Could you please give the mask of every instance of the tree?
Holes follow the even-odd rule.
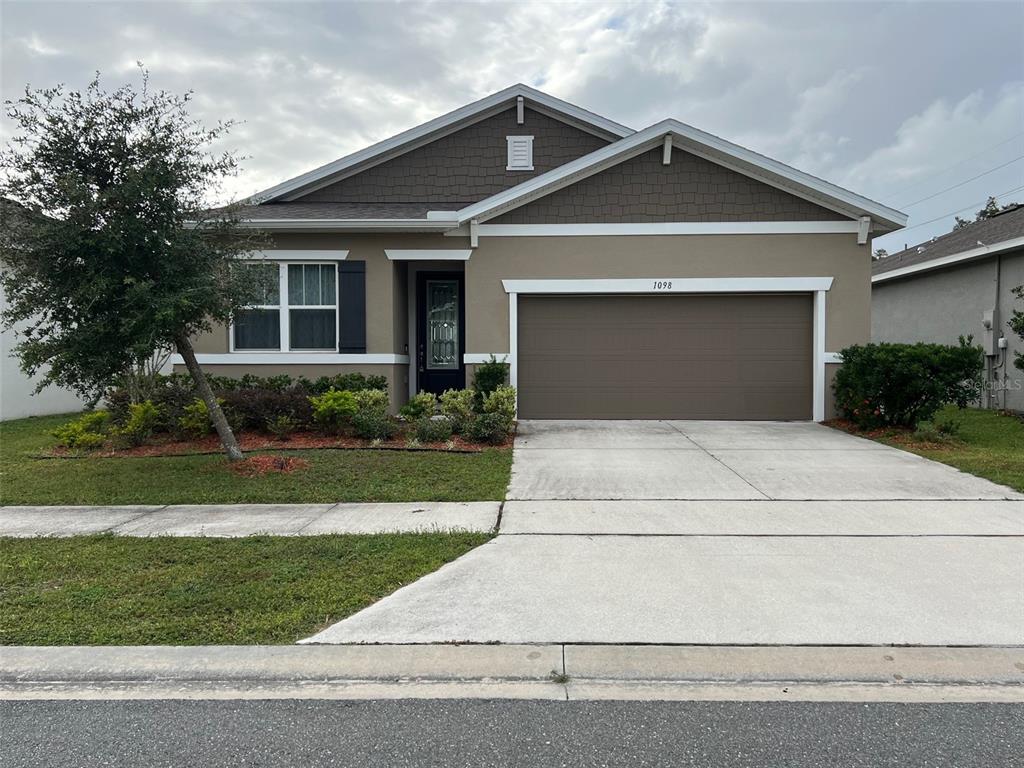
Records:
[[[994,196],[990,196],[987,201],[984,207],[977,212],[973,221],[956,216],[953,231],[962,229],[970,225],[990,218],[1008,209],[1016,207],[1019,203],[1011,203],[1001,206]]]
[[[1012,309],[1012,316],[1008,322],[1008,326],[1024,341],[1024,311],[1016,309]],[[1021,370],[1024,370],[1024,353],[1015,351],[1015,357],[1014,366]],[[1015,287],[1012,291],[1017,300],[1024,301],[1024,285]]]
[[[889,254],[885,249],[880,248],[875,250],[872,256],[872,260],[875,261],[887,258]]]
[[[29,323],[14,351],[24,371],[32,376],[48,365],[38,389],[53,383],[97,399],[114,379],[151,357],[159,348],[177,347],[230,460],[243,458],[238,444],[195,356],[190,337],[228,319],[235,311],[256,302],[263,289],[258,270],[244,269],[238,258],[260,247],[260,237],[240,226],[238,204],[212,210],[207,196],[218,193],[225,179],[238,173],[238,159],[232,152],[214,153],[211,146],[226,135],[233,123],[206,128],[187,113],[192,92],[181,95],[149,90],[148,73],[140,67],[141,87],[126,85],[110,93],[101,88],[98,74],[83,92],[58,87],[25,91],[24,97],[4,104],[17,133],[0,152],[0,194],[17,205],[21,215],[8,216],[0,234],[0,261],[4,266],[2,281],[10,302],[1,319],[8,326],[24,320]]]

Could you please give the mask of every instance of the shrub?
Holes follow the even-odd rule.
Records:
[[[298,422],[293,418],[287,415],[279,415],[272,418],[268,418],[266,422],[266,430],[280,440],[287,440],[299,427]]]
[[[483,405],[483,412],[487,414],[496,414],[502,418],[507,432],[511,431],[515,421],[516,411],[516,388],[506,385],[500,385],[489,395],[485,399]]]
[[[469,423],[466,434],[473,441],[486,444],[500,444],[505,440],[508,434],[508,427],[502,415],[497,413],[483,413],[475,416]]]
[[[223,393],[223,405],[225,413],[232,425],[243,430],[264,430],[267,424],[280,418],[286,418],[292,420],[298,428],[308,427],[313,421],[313,410],[308,396],[301,390],[293,388],[281,391],[270,389],[237,390]]]
[[[213,432],[213,426],[205,400],[196,398],[189,405],[185,406],[183,415],[179,418],[178,425],[181,431],[185,436],[195,439],[199,439]],[[218,399],[222,406],[225,401]]]
[[[499,360],[492,354],[487,362],[477,365],[474,371],[472,387],[478,394],[478,405],[482,405],[487,396],[499,386],[504,384],[507,380],[508,364]]]
[[[353,393],[356,404],[357,413],[366,414],[372,414],[380,416],[386,416],[389,405],[389,399],[387,391],[367,388]]]
[[[322,394],[332,389],[343,391],[358,392],[368,390],[382,391],[387,392],[388,388],[387,377],[380,375],[367,376],[361,373],[355,372],[331,377],[323,376],[311,381],[303,378],[298,381],[298,385],[305,389],[311,394]]]
[[[93,449],[103,444],[105,440],[105,435],[111,419],[110,412],[102,410],[87,412],[77,419],[53,430],[52,435],[57,438],[58,444],[69,448],[82,449]]]
[[[425,392],[421,392],[414,396],[404,405],[400,409],[400,414],[410,421],[414,421],[426,416],[428,417],[434,415],[437,410],[437,398],[433,393]]]
[[[844,416],[862,428],[886,426],[914,427],[919,422],[929,419],[944,404],[953,404],[963,408],[980,394],[983,357],[982,349],[971,345],[971,338],[961,338],[959,345],[918,344],[873,344],[851,346],[841,351],[843,364],[837,373],[833,385],[837,406]]]
[[[398,427],[388,416],[370,412],[355,413],[351,419],[353,430],[357,436],[368,440],[381,441],[390,439],[397,433]]]
[[[446,390],[440,397],[440,412],[450,420],[454,433],[462,433],[467,427],[474,414],[474,406],[475,392],[471,389],[464,389],[460,390]]]
[[[939,444],[953,442],[955,439],[953,435],[942,430],[935,422],[926,421],[918,424],[913,436],[915,440],[922,442]]]
[[[340,431],[351,416],[357,412],[355,396],[351,392],[332,389],[321,395],[309,396],[309,401],[312,405],[313,421],[326,431]]]
[[[429,417],[420,419],[415,422],[415,434],[418,440],[424,443],[430,443],[443,442],[449,440],[453,433],[452,423],[445,417],[430,418]]]
[[[123,426],[117,430],[117,436],[129,444],[135,446],[142,445],[153,435],[161,421],[161,413],[159,407],[149,400],[138,403],[134,403],[129,406],[129,415]]]

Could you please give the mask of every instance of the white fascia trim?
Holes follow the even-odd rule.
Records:
[[[196,353],[196,359],[201,364],[236,365],[283,364],[409,364],[409,356],[404,354],[357,354],[285,352],[235,352],[233,353]],[[171,356],[171,363],[177,365],[184,364],[181,356],[176,354]]]
[[[367,162],[419,140],[500,106],[506,102],[513,102],[522,95],[528,102],[533,102],[599,128],[615,136],[623,137],[634,133],[632,129],[522,84],[517,84],[495,93],[351,154],[275,185],[254,195],[250,200],[264,202],[281,198],[291,193],[339,174],[346,170]]]
[[[858,232],[858,221],[813,221],[715,222],[609,223],[549,224],[481,224],[477,227],[479,236],[504,237],[654,235],[752,235],[775,234],[850,234]]]
[[[507,294],[653,294],[676,293],[741,293],[808,292],[829,291],[833,282],[834,277],[756,277],[734,278],[684,278],[659,277],[632,279],[508,279],[501,281]]]
[[[349,250],[334,250],[316,249],[304,250],[282,249],[271,249],[249,252],[240,258],[247,259],[265,259],[269,261],[304,261],[313,262],[338,261],[347,259]]]
[[[872,283],[877,283],[910,275],[937,269],[962,262],[980,258],[1018,248],[1024,248],[1024,236],[993,244],[989,246],[983,246],[932,260],[880,273],[872,276]]]
[[[431,219],[250,219],[240,222],[241,227],[272,231],[360,232],[399,231],[421,232],[436,231],[445,231],[457,226],[457,221]]]
[[[467,353],[463,355],[463,360],[464,364],[479,364],[489,362],[492,356],[499,362],[507,362],[509,353],[500,352],[502,353]]]
[[[392,261],[467,261],[472,254],[472,250],[452,250],[430,249],[409,250],[401,249],[385,249],[386,257]]]
[[[598,172],[655,146],[660,146],[668,133],[680,141],[681,148],[688,151],[703,148],[770,175],[771,179],[789,182],[781,188],[796,193],[803,189],[823,198],[822,203],[835,202],[847,209],[854,216],[866,215],[897,228],[905,226],[907,215],[740,146],[675,120],[665,120],[555,169],[458,211],[460,223],[476,218],[481,221]]]

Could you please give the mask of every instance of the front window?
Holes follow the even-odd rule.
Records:
[[[249,268],[273,270],[277,278],[267,290],[261,304],[239,311],[235,317],[233,327],[233,350],[241,351],[336,351],[338,322],[337,265],[332,263],[258,263]]]

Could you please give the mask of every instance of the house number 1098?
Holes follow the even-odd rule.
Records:
[[[654,281],[653,286],[655,290],[672,290],[672,281]]]

